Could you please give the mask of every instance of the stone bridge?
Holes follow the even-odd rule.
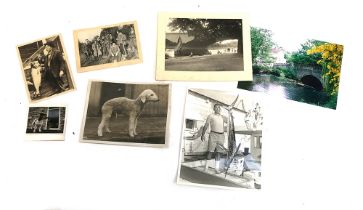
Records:
[[[323,90],[326,84],[323,78],[322,77],[322,69],[320,68],[304,66],[295,66],[296,75],[297,77],[302,83],[310,86],[313,87],[318,90]]]

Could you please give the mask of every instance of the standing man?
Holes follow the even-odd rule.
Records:
[[[45,43],[45,49],[44,51],[46,56],[45,59],[45,65],[46,77],[51,84],[54,88],[56,93],[57,92],[58,92],[66,90],[66,86],[61,78],[65,73],[66,64],[62,54],[60,51],[55,48],[55,43],[53,42],[49,42]]]
[[[126,58],[127,56],[127,50],[125,45],[126,45],[127,38],[125,34],[124,35],[121,31],[117,31],[117,36],[116,40],[118,47],[119,45],[120,51],[122,54],[122,59]]]
[[[220,154],[221,154],[223,150],[222,149],[219,145],[223,146],[224,144],[225,139],[224,130],[225,132],[224,125],[229,123],[228,122],[228,118],[220,114],[221,110],[221,108],[219,104],[215,104],[214,107],[214,113],[209,115],[203,128],[202,135],[201,137],[202,141],[205,141],[205,133],[209,126],[210,128],[209,138],[208,145],[208,151],[206,163],[205,167],[205,171],[207,170],[210,164],[212,156],[212,155],[216,150],[215,161],[215,169],[217,173],[220,173],[219,166]]]

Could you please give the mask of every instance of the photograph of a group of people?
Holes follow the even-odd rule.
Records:
[[[78,69],[87,70],[93,70],[92,66],[98,66],[95,68],[100,68],[100,65],[109,64],[114,66],[114,63],[119,63],[115,65],[121,65],[127,61],[137,61],[141,58],[138,40],[138,35],[135,23],[125,23],[104,27],[106,26],[89,29],[82,29],[74,32],[76,48],[79,54],[77,57]]]
[[[261,189],[261,160],[262,138],[263,114],[263,108],[261,100],[250,93],[246,91],[231,91],[233,92],[199,89],[189,89],[187,95],[185,108],[183,136],[181,147],[181,157],[179,167],[178,183],[183,184],[211,185],[223,187],[232,187],[254,189]]]
[[[74,89],[74,86],[70,72],[69,67],[64,49],[60,35],[56,35],[46,38],[37,40],[24,45],[18,46],[18,52],[22,65],[23,73],[28,92],[28,95],[31,101],[35,101]]]

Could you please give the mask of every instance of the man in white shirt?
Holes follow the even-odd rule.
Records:
[[[209,126],[210,128],[209,138],[208,145],[208,151],[206,163],[205,167],[205,171],[207,170],[209,165],[211,161],[212,154],[216,151],[216,155],[215,168],[216,172],[219,173],[219,166],[220,154],[223,150],[222,149],[219,145],[223,146],[224,144],[225,137],[224,132],[224,124],[228,124],[228,120],[227,117],[223,116],[220,114],[221,110],[221,108],[219,104],[215,104],[214,107],[214,113],[209,115],[203,128],[202,135],[201,137],[202,141],[205,141],[205,133]]]

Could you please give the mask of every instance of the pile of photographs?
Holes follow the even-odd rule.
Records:
[[[158,17],[158,48],[156,72],[156,81],[152,83],[127,83],[116,81],[101,81],[89,80],[84,115],[80,135],[80,142],[139,146],[166,147],[168,143],[168,116],[171,109],[170,97],[172,85],[165,81],[236,81],[236,90],[187,89],[180,149],[180,160],[177,179],[178,184],[255,189],[261,189],[261,170],[264,105],[263,96],[253,92],[262,92],[278,97],[332,109],[336,109],[343,52],[343,45],[308,39],[302,43],[295,43],[295,50],[288,50],[273,39],[273,30],[251,27],[247,16],[243,14],[171,13],[160,13]],[[66,124],[66,106],[53,105],[50,98],[76,90],[66,52],[61,35],[54,35],[23,44],[17,47],[27,94],[30,103],[25,138],[31,140],[64,140]],[[79,73],[139,63],[143,63],[137,21],[131,21],[105,26],[75,30],[74,37],[77,70]],[[51,105],[47,107],[32,105],[48,99]],[[184,110],[172,110],[179,113]]]

